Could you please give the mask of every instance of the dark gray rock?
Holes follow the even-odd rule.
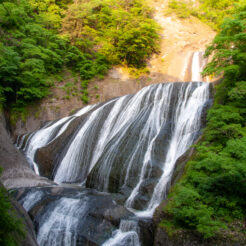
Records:
[[[37,191],[42,193],[42,198],[38,201],[30,208],[29,213],[34,223],[38,235],[44,223],[46,223],[49,218],[55,218],[58,222],[53,221],[54,223],[50,229],[50,235],[52,234],[58,242],[63,240],[67,231],[67,227],[69,223],[67,216],[71,217],[76,216],[78,220],[78,222],[75,227],[69,227],[69,231],[76,237],[76,245],[88,245],[92,246],[96,245],[100,245],[109,238],[111,237],[113,231],[115,231],[119,226],[121,219],[127,219],[134,216],[131,212],[122,206],[117,204],[111,197],[109,194],[96,192],[95,190],[90,190],[77,187],[57,187],[29,188],[22,188],[17,190],[12,194],[20,201],[24,201],[28,199],[28,195]],[[62,206],[65,206],[67,201],[69,202],[71,198],[71,205],[68,204],[69,211],[63,213]],[[64,216],[64,221],[60,220],[59,216],[52,217],[52,212],[57,213],[62,212],[61,216]],[[51,245],[48,242],[47,240],[47,245]],[[74,208],[74,212],[70,213]]]
[[[154,227],[153,220],[151,219],[141,219],[140,221],[139,219],[138,225],[140,229],[139,236],[140,240],[142,244],[142,246],[153,246],[154,240]]]
[[[3,169],[3,172],[0,178],[0,180],[7,189],[19,187],[34,186],[49,185],[53,182],[45,178],[38,176],[34,172],[29,166],[25,158],[21,152],[14,146],[12,140],[5,127],[5,123],[0,120],[0,165]]]
[[[17,213],[17,215],[21,220],[24,226],[25,236],[24,240],[21,243],[22,246],[38,246],[36,239],[36,235],[34,227],[32,222],[29,216],[25,210],[15,199],[11,199],[11,202],[14,208]]]

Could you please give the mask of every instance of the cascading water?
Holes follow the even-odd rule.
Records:
[[[204,81],[208,82],[208,79],[205,77],[204,79],[201,74],[201,73],[206,65],[207,63],[207,59],[204,59],[204,52],[202,51],[198,51],[193,53],[192,62],[191,70],[192,68],[191,75],[191,81]]]
[[[56,203],[54,208],[52,212],[48,211],[45,219],[41,223],[37,238],[38,244],[41,246],[45,246],[49,245],[56,246],[76,246],[76,239],[77,241],[76,230],[78,225],[84,218],[87,214],[88,207],[87,202],[86,196],[83,200],[70,198],[60,198]],[[57,236],[62,234],[65,236]]]
[[[26,157],[30,165],[38,175],[39,173],[38,166],[34,160],[34,157],[37,149],[42,147],[46,145],[64,132],[66,128],[73,119],[84,114],[93,108],[95,106],[87,106],[76,113],[72,116],[63,118],[58,121],[54,123],[50,122],[48,124],[44,125],[44,127],[37,131],[30,134],[23,149],[25,152]],[[27,135],[28,134],[24,134],[21,139],[20,143],[17,142],[17,148],[21,148]]]
[[[118,230],[114,231],[111,238],[105,242],[102,246],[127,246],[140,246],[140,244],[138,234],[138,225],[136,221],[128,220],[121,220],[120,226]]]
[[[171,140],[169,144],[168,151],[166,156],[166,160],[163,166],[163,174],[156,185],[152,196],[147,209],[151,215],[154,213],[154,210],[160,203],[166,195],[168,186],[167,186],[171,178],[174,168],[176,162],[179,157],[183,155],[192,144],[197,136],[194,132],[197,132],[201,127],[201,123],[200,119],[202,114],[203,106],[209,97],[208,84],[204,84],[196,89],[190,97],[185,93],[185,103],[179,101],[179,105],[177,107],[175,115],[175,122],[176,122]]]
[[[19,201],[25,209],[28,212],[31,208],[35,206],[36,203],[40,201],[43,196],[43,193],[39,190],[32,192],[28,192],[25,197],[19,200]]]
[[[58,151],[61,157],[54,160],[54,178],[55,182],[82,183],[88,188],[93,188],[97,190],[116,194],[120,197],[119,201],[132,211],[139,217],[151,217],[155,209],[165,197],[169,186],[176,162],[189,148],[200,134],[202,117],[204,112],[204,107],[209,103],[209,84],[204,82],[193,82],[191,83],[168,83],[158,84],[143,88],[140,92],[134,95],[130,95],[114,99],[101,105],[87,107],[76,114],[45,126],[29,137],[25,152],[31,163],[35,164],[34,159],[36,151],[55,142],[58,138],[63,136],[73,120],[85,115],[82,122],[74,129],[69,141]],[[76,245],[76,237],[77,219],[83,220],[87,215],[88,201],[86,197],[81,200],[66,197],[58,199],[53,205],[53,210],[44,215],[41,220],[38,233],[38,241],[40,245]],[[104,242],[103,246],[135,246],[140,245],[138,234],[137,219],[122,219],[118,230],[114,231],[111,238]],[[25,206],[29,209],[34,205],[27,202]],[[33,200],[36,195],[32,194],[29,199]],[[60,236],[61,231],[66,236]],[[25,205],[25,199],[21,202]]]
[[[188,86],[179,90],[179,99],[172,117],[174,117],[173,122],[175,122],[172,131],[171,137],[169,143],[168,150],[166,154],[165,160],[162,166],[163,173],[154,189],[153,194],[149,202],[146,210],[141,212],[140,214],[146,216],[152,216],[156,207],[160,204],[166,194],[167,186],[171,178],[172,173],[174,169],[175,164],[178,158],[183,155],[192,144],[197,136],[197,132],[200,128],[200,120],[202,111],[204,104],[209,98],[208,85],[207,83],[202,84],[195,89],[191,95],[191,89],[192,85],[191,82]],[[130,208],[132,207],[134,199],[135,199],[138,193],[139,188],[145,177],[147,176],[146,171],[145,164],[151,161],[151,148],[145,155],[146,157],[143,166],[140,179],[138,184],[133,190],[126,202],[126,206]]]

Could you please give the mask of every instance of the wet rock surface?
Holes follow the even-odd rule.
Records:
[[[137,99],[136,95],[130,95],[100,104],[83,115],[74,118],[63,133],[57,137],[54,136],[66,122],[65,121],[50,135],[50,139],[48,144],[38,149],[35,155],[35,160],[39,165],[40,174],[46,177],[53,179],[58,182],[73,183],[79,183],[86,182],[86,187],[108,192],[120,194],[121,205],[124,203],[139,182],[143,165],[146,165],[144,176],[132,205],[135,209],[140,210],[145,209],[153,193],[155,187],[159,179],[163,173],[163,167],[169,147],[176,122],[176,107],[184,100],[190,97],[197,87],[197,83],[190,84],[186,83],[172,83],[170,92],[163,108],[155,113],[160,117],[161,125],[160,129],[156,130],[153,120],[151,120],[154,105],[162,104],[163,95],[156,93],[157,89],[161,87],[168,88],[168,85],[157,85],[149,88],[150,93],[143,96]],[[131,116],[123,128],[118,120],[126,109]],[[132,107],[127,108],[128,104],[132,99],[135,104],[138,99],[139,107],[136,112],[130,111]],[[189,129],[194,139],[200,134],[200,128]],[[203,109],[202,116],[202,126],[205,122],[206,110]],[[182,169],[187,159],[185,157],[181,166],[179,157],[177,164]],[[116,133],[111,136],[108,131],[107,127]],[[151,152],[151,157],[145,157],[147,152]],[[206,104],[205,108],[209,107],[211,99]],[[112,126],[113,122],[117,122],[115,129]],[[64,172],[65,168],[59,168],[62,166],[66,167],[67,172]],[[186,95],[182,92],[188,88]],[[56,172],[60,169],[60,177]],[[52,127],[56,122],[49,124]],[[98,155],[95,161],[93,156]],[[112,111],[115,115],[110,115]],[[100,144],[104,144],[100,149]],[[76,151],[76,155],[72,154]],[[160,111],[162,116],[159,116]],[[106,130],[105,136],[103,135]]]
[[[53,187],[33,188],[23,188],[15,190],[13,194],[18,201],[27,207],[28,196],[31,198],[31,194],[37,192],[41,193],[42,198],[37,200],[36,203],[31,199],[30,203],[34,203],[29,207],[29,213],[34,223],[38,236],[38,241],[42,245],[49,243],[52,235],[55,236],[57,241],[64,241],[69,231],[69,232],[76,241],[76,245],[94,245],[100,245],[109,238],[111,237],[113,231],[115,231],[119,226],[121,219],[127,219],[134,216],[134,214],[114,201],[109,194],[96,192],[97,191],[76,187],[62,187],[57,186]],[[45,234],[41,235],[44,225],[49,231],[47,235]],[[40,238],[46,236],[47,242],[43,242]],[[47,224],[48,218],[54,218],[51,222]],[[66,210],[66,202],[68,206],[68,210]],[[60,206],[61,209],[56,209]]]
[[[143,246],[153,246],[154,240],[154,227],[153,220],[149,218],[150,219],[147,218],[139,220],[138,225],[140,229],[139,238],[140,236],[140,241],[141,241]]]
[[[35,155],[35,161],[40,164],[39,167],[40,175],[52,179],[54,171],[56,168],[55,164],[57,159],[61,157],[59,156],[66,147],[66,143],[69,143],[70,139],[73,137],[75,129],[78,127],[86,116],[84,116],[76,119],[72,121],[68,128],[67,128],[63,134],[47,145],[43,147],[38,149]]]

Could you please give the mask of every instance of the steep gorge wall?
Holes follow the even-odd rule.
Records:
[[[11,138],[5,127],[6,125],[4,121],[5,120],[1,120],[0,123],[0,165],[3,169],[3,172],[0,178],[0,180],[7,189],[30,186],[45,185],[51,184],[52,182],[35,174],[33,170],[29,166],[23,154],[14,146]],[[3,119],[3,115],[2,118]]]
[[[6,129],[7,125],[4,115],[1,111],[0,113],[0,165],[3,169],[3,173],[0,177],[0,185],[4,184],[6,188],[10,189],[14,187],[21,186],[36,184],[37,185],[41,184],[42,185],[50,183],[39,177],[29,168],[27,163],[24,157],[14,146],[8,133]],[[20,245],[25,246],[38,246],[36,239],[36,234],[31,220],[29,216],[22,206],[18,203],[15,199],[11,198],[10,201],[13,207],[13,211],[12,214],[22,221],[25,234],[24,239],[20,243]]]

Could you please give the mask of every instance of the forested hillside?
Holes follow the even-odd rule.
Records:
[[[17,1],[5,1],[0,2],[0,33],[0,102],[9,108],[20,109],[35,100],[43,98],[49,94],[49,88],[55,82],[52,76],[62,71],[65,67],[80,75],[81,79],[81,89],[80,93],[82,101],[87,102],[87,87],[89,80],[95,76],[103,76],[111,65],[119,63],[138,68],[145,66],[146,60],[152,53],[158,51],[158,27],[151,18],[151,11],[144,1],[136,0],[127,2],[123,1],[118,2],[105,0],[97,1],[77,1],[73,4],[69,1],[29,1],[25,0]]]
[[[222,82],[216,88],[215,100],[214,105],[209,111],[207,118],[207,126],[204,132],[202,140],[196,147],[196,152],[188,164],[184,175],[180,182],[176,185],[169,196],[169,201],[165,209],[166,218],[161,223],[171,234],[182,228],[198,232],[206,238],[210,238],[223,233],[225,237],[229,237],[234,234],[245,235],[245,227],[244,223],[246,216],[246,203],[245,199],[246,195],[246,130],[245,126],[246,118],[246,35],[246,5],[235,9],[232,17],[225,20],[221,26],[221,30],[207,50],[206,56],[213,54],[213,59],[206,67],[204,74],[213,74],[222,76]]]

